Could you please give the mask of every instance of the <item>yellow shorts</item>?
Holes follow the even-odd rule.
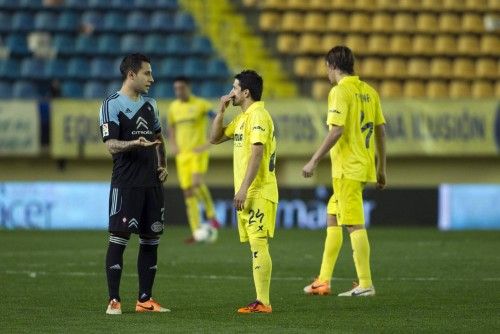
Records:
[[[176,164],[177,170],[180,186],[183,190],[191,187],[193,183],[193,174],[205,174],[208,168],[209,152],[196,153],[192,152],[185,152],[179,153],[176,157]]]
[[[334,192],[329,201],[327,207],[327,213],[330,215],[336,215],[338,224],[341,225],[365,225],[362,193],[366,182],[354,181],[356,180],[333,178],[333,188]]]
[[[273,237],[276,223],[277,205],[278,204],[263,198],[248,198],[245,203],[245,208],[241,211],[237,211],[237,217],[239,234],[241,243],[249,240],[249,238],[258,238]]]

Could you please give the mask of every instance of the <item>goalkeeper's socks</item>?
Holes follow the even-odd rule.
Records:
[[[125,249],[128,242],[128,238],[118,237],[111,234],[109,238],[109,242],[106,257],[106,269],[109,297],[110,300],[115,299],[120,303],[119,289],[121,277],[123,266],[123,254]]]
[[[140,238],[140,245],[138,259],[137,264],[139,280],[139,294],[138,299],[140,302],[144,302],[150,299],[152,295],[152,289],[157,269],[157,254],[159,239],[146,239]]]
[[[272,262],[269,250],[268,242],[267,238],[254,238],[249,240],[252,253],[252,261],[254,282],[258,301],[268,306],[270,305],[270,286],[272,267]]]

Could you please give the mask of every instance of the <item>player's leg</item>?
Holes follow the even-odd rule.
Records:
[[[200,226],[201,222],[198,205],[198,201],[192,188],[192,154],[187,153],[183,153],[176,156],[176,163],[180,186],[183,191],[184,198],[186,207],[186,212],[192,235]],[[194,238],[192,236],[185,241],[189,243],[194,242]]]
[[[367,233],[364,224],[364,215],[362,195],[364,184],[358,181],[350,180],[342,180],[342,195],[339,199],[339,209],[342,216],[342,223],[346,225],[350,236],[354,262],[358,278],[359,284],[355,284],[353,289],[344,293],[339,294],[339,296],[371,296],[375,295],[375,290],[372,284],[370,262],[370,246]]]
[[[136,304],[136,312],[168,312],[169,310],[162,307],[157,302],[152,299],[152,292],[157,269],[157,256],[160,236],[163,232],[164,226],[164,200],[162,186],[154,187],[144,188],[145,196],[145,204],[140,226],[139,243],[139,250],[137,262],[137,266],[139,279],[139,285],[138,300]]]
[[[220,224],[216,218],[214,205],[212,197],[210,192],[207,186],[204,181],[204,175],[206,174],[208,167],[209,156],[208,152],[204,152],[199,154],[197,158],[196,165],[194,166],[192,178],[193,182],[193,187],[196,195],[198,199],[204,206],[207,218],[210,222],[211,226],[215,228],[219,228]]]
[[[277,204],[264,199],[248,199],[242,214],[243,218],[239,223],[240,229],[246,230],[240,236],[240,240],[244,241],[248,240],[251,248],[253,277],[256,291],[256,301],[238,310],[239,313],[271,313],[272,309],[270,301],[270,287],[272,268],[272,262],[269,250],[269,245],[268,240],[273,237],[276,217]]]

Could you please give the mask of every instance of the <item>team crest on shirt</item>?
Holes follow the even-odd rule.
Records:
[[[155,222],[151,225],[151,230],[156,233],[158,233],[162,231],[164,227],[162,222],[157,221]]]
[[[104,123],[102,126],[102,136],[104,137],[109,136],[109,130],[108,123]]]

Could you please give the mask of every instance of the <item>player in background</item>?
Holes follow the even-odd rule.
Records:
[[[109,302],[106,314],[122,314],[119,289],[123,264],[123,254],[132,233],[139,234],[139,251],[137,263],[139,282],[139,291],[135,312],[169,312],[152,298],[152,289],[157,268],[157,253],[160,237],[164,228],[164,201],[162,184],[168,176],[165,154],[164,142],[161,132],[157,102],[153,99],[141,95],[146,94],[154,81],[150,61],[146,56],[137,53],[128,55],[121,61],[120,70],[123,81],[121,89],[104,100],[100,109],[100,131],[104,142],[113,159],[113,168],[109,204],[109,241],[106,259],[106,270],[109,294]]]
[[[278,200],[278,191],[275,173],[276,151],[276,142],[274,134],[274,125],[272,119],[261,100],[263,85],[263,80],[255,71],[247,70],[236,75],[231,92],[227,95],[221,97],[218,112],[213,121],[210,138],[211,144],[218,144],[233,139],[233,162],[235,194],[234,199],[234,205],[237,211],[238,228],[241,242],[249,242],[251,250],[253,274],[257,297],[256,301],[238,310],[239,313],[271,313],[272,309],[269,298],[272,263],[269,251],[268,238],[272,238],[274,233]],[[242,111],[227,126],[223,125],[224,112],[232,100],[233,106],[239,106]]]
[[[216,218],[213,201],[209,190],[204,181],[204,176],[207,171],[209,159],[209,145],[207,137],[208,115],[213,114],[211,105],[207,100],[194,96],[191,92],[189,80],[185,77],[177,77],[174,81],[174,88],[176,99],[170,106],[167,114],[169,143],[172,151],[176,158],[176,163],[180,186],[183,191],[188,219],[192,234],[200,227],[201,221],[199,210],[199,203],[203,204],[207,218],[213,228],[217,229],[220,225]],[[192,235],[185,243],[192,243],[196,240]]]
[[[370,260],[370,249],[367,232],[364,226],[364,217],[362,191],[367,182],[376,182],[377,188],[383,189],[386,184],[385,120],[382,113],[379,96],[373,88],[354,75],[354,56],[350,49],[344,46],[336,46],[329,51],[325,58],[330,82],[337,85],[331,89],[328,98],[328,110],[327,123],[330,130],[323,142],[303,169],[302,173],[305,178],[311,177],[318,163],[325,154],[330,150],[334,193],[328,202],[327,211],[327,233],[320,273],[314,282],[304,288],[305,293],[310,294],[326,295],[331,293],[330,282],[343,239],[342,225],[346,227],[350,235],[354,261],[359,283],[354,285],[352,290],[339,294],[339,296],[372,296],[376,293],[371,279]],[[376,164],[375,157],[375,149],[378,157]]]

